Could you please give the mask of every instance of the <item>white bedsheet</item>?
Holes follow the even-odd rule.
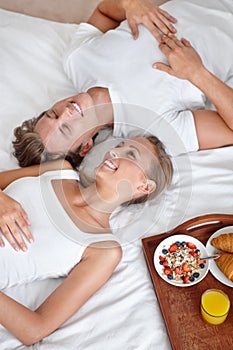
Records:
[[[99,350],[106,349],[117,350],[121,349],[128,350],[171,350],[170,344],[141,248],[141,239],[143,235],[159,234],[193,217],[209,213],[233,213],[233,146],[219,149],[199,152],[177,157],[174,161],[176,172],[172,185],[166,193],[157,203],[147,204],[146,208],[139,212],[140,206],[131,208],[123,212],[119,212],[113,220],[120,226],[120,234],[124,242],[124,257],[111,278],[102,289],[95,294],[77,313],[58,330],[37,344],[28,348],[43,350],[78,350]],[[66,44],[76,25],[57,23],[0,10],[0,170],[17,167],[17,163],[11,153],[12,129],[25,119],[36,115],[50,106],[54,101],[76,93],[62,69],[62,57]],[[38,281],[32,284],[6,290],[5,292],[33,309],[62,281],[49,279],[44,281]],[[26,348],[0,325],[0,350],[21,350]],[[98,145],[98,154],[103,153],[102,146]],[[223,0],[227,7],[231,1]],[[89,159],[95,158],[93,151]]]

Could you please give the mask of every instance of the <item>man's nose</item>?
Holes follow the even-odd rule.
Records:
[[[58,115],[57,119],[63,120],[70,119],[68,118],[72,117],[72,113],[70,111],[68,107],[65,107],[64,109],[59,112],[61,113],[57,113],[57,117]]]

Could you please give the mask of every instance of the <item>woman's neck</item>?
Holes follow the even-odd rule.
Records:
[[[53,187],[58,198],[63,207],[74,223],[84,232],[92,232],[96,233],[103,232],[110,232],[109,220],[112,213],[119,205],[118,201],[111,197],[106,198],[105,194],[97,190],[94,183],[86,188],[82,187],[76,180],[63,180],[61,181],[53,180]]]
[[[102,214],[108,215],[110,216],[115,209],[121,204],[119,201],[119,196],[115,193],[112,192],[110,193],[103,188],[98,188],[96,187],[96,183],[94,183],[89,186],[84,188],[80,185],[79,184],[80,195],[77,197],[79,202],[80,198],[81,200],[83,205],[89,206],[92,209],[96,212],[100,212]]]

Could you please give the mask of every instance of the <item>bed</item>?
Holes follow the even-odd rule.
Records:
[[[125,212],[118,211],[114,218],[124,241],[124,256],[110,280],[69,320],[55,332],[38,343],[28,348],[43,350],[78,350],[122,349],[127,350],[139,349],[144,350],[170,350],[171,346],[142,251],[141,239],[146,236],[162,233],[196,216],[213,213],[233,214],[233,146],[203,151],[178,156],[174,158],[175,175],[171,186],[158,201],[130,208]],[[1,8],[0,13],[0,128],[0,170],[17,168],[17,163],[12,154],[11,144],[14,127],[26,119],[36,115],[57,100],[77,93],[62,69],[62,57],[66,46],[77,25],[73,23],[63,23],[52,20],[55,18],[43,19],[11,11]],[[63,279],[48,279],[7,289],[4,292],[31,308],[36,308],[53,289],[60,283]],[[0,350],[22,350],[27,348],[0,325]],[[94,149],[83,164],[91,174],[91,164],[99,160],[98,156],[104,153],[103,139],[107,138],[107,144],[113,141],[107,131],[101,134]],[[228,0],[224,0],[226,16],[233,16],[233,7]],[[85,20],[88,12],[84,13],[77,20]],[[94,1],[89,5],[94,7]]]

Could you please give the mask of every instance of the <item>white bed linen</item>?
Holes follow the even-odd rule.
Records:
[[[204,151],[181,156],[174,159],[176,174],[172,184],[167,192],[157,203],[147,204],[146,209],[140,212],[141,206],[130,208],[126,211],[117,213],[113,219],[120,228],[119,233],[124,242],[124,257],[111,278],[79,311],[58,330],[38,343],[28,348],[43,350],[78,350],[99,350],[106,349],[117,350],[121,349],[128,350],[171,350],[170,344],[143,255],[141,247],[141,239],[143,235],[159,234],[193,217],[209,213],[233,213],[233,163],[232,158],[233,146],[220,149]],[[62,57],[66,44],[76,25],[57,23],[0,10],[0,162],[0,170],[14,168],[17,164],[11,152],[12,129],[25,119],[36,115],[51,105],[54,101],[76,93],[62,69]],[[49,279],[6,290],[5,292],[33,309],[62,281]],[[26,348],[0,325],[0,350],[21,350]],[[93,151],[86,160],[86,165],[98,160]],[[103,153],[102,145],[98,145],[98,154]],[[231,4],[226,0],[226,5]]]

